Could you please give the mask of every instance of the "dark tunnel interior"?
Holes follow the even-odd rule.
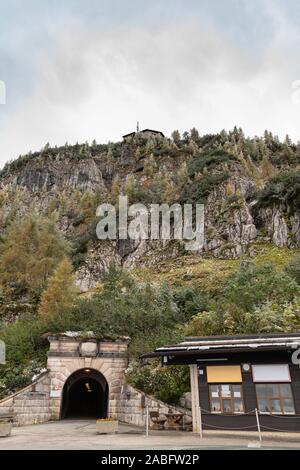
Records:
[[[83,372],[81,373],[77,373],[70,377],[64,386],[61,416],[62,419],[73,418],[95,418],[102,419],[107,417],[108,399],[108,388],[107,383],[103,376],[99,373],[99,376],[93,372],[87,373]]]

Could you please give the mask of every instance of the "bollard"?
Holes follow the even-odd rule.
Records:
[[[199,428],[200,437],[201,441],[203,438],[203,433],[202,418],[202,411],[200,406],[199,409],[199,426],[200,430]]]
[[[146,410],[146,437],[149,437],[149,405],[147,405]]]

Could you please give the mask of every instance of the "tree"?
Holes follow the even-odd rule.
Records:
[[[260,306],[251,311],[246,312],[238,308],[230,311],[225,307],[212,311],[199,313],[192,318],[185,328],[185,336],[192,336],[230,335],[245,334],[254,334],[284,332],[294,332],[299,331],[300,323],[300,299],[297,295],[294,300],[290,302],[279,303],[268,301]]]
[[[150,156],[145,159],[144,170],[145,174],[148,178],[152,178],[154,176],[157,166],[153,153]]]
[[[72,273],[72,263],[65,257],[54,272],[48,282],[48,285],[46,289],[43,293],[41,299],[38,312],[40,316],[47,318],[62,315],[70,310],[74,304],[76,296],[77,290],[75,286],[74,277]]]
[[[120,179],[118,175],[114,178],[111,189],[111,199],[113,203],[117,203],[122,190],[121,180]]]
[[[179,168],[176,175],[177,183],[179,184],[180,188],[184,188],[187,183],[188,185],[189,179],[188,170],[186,162],[184,162]]]
[[[176,143],[174,144],[178,144],[180,142],[181,138],[181,136],[178,130],[174,130],[176,131],[173,131],[172,136],[171,136],[173,140]]]
[[[290,137],[288,136],[290,135],[286,135],[285,139],[284,144],[289,147],[292,145],[292,141]]]
[[[129,204],[133,204],[135,201],[135,195],[137,191],[137,183],[133,175],[129,175],[126,180],[124,188],[124,191],[126,195],[128,198]]]
[[[9,226],[0,245],[0,285],[5,289],[16,289],[33,293],[38,295],[44,287],[48,278],[61,260],[69,252],[69,245],[64,239],[62,235],[56,227],[54,220],[38,216],[34,214],[29,214],[21,222],[18,218]]]
[[[112,146],[110,145],[108,150],[107,157],[107,169],[109,174],[111,174],[113,173],[114,165],[114,156]]]
[[[192,128],[190,132],[190,134],[191,140],[195,142],[195,143],[199,143],[198,142],[200,138],[198,130],[196,128]]]

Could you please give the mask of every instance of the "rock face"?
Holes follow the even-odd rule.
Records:
[[[78,251],[80,259],[77,264],[77,281],[82,291],[87,291],[96,285],[112,262],[130,269],[142,266],[155,266],[160,262],[169,258],[177,257],[185,251],[184,243],[179,241],[101,241],[96,238],[96,203],[111,202],[112,191],[125,192],[130,194],[131,202],[142,202],[148,204],[152,202],[169,202],[171,190],[175,202],[182,202],[180,196],[191,183],[188,174],[180,191],[175,191],[175,184],[179,184],[178,167],[184,172],[184,168],[194,157],[184,152],[174,159],[170,155],[174,150],[174,145],[162,140],[158,143],[147,141],[145,149],[127,143],[115,144],[113,156],[109,146],[67,146],[61,149],[45,149],[40,153],[21,158],[4,169],[0,177],[0,223],[3,227],[11,212],[17,210],[22,217],[28,209],[33,209],[43,214],[56,213],[58,227],[72,243],[79,245]],[[249,176],[249,170],[244,161],[236,159],[230,166],[218,166],[215,175],[226,174],[226,178],[211,188],[206,196],[205,209],[205,242],[203,251],[198,256],[212,256],[227,259],[237,258],[246,253],[251,252],[251,245],[256,242],[273,243],[279,247],[300,248],[300,210],[289,215],[284,207],[272,206],[263,209],[257,207],[256,194],[259,188],[255,176]],[[80,205],[78,201],[88,193],[93,194],[94,199],[93,203],[85,201]],[[155,145],[159,145],[160,156],[151,155],[146,158],[145,153],[155,151]],[[156,196],[159,184],[164,198]],[[200,181],[212,170],[206,170],[200,176]],[[145,192],[150,188],[152,192],[145,196]],[[131,177],[131,187],[126,189]],[[88,222],[86,214],[90,210]],[[138,183],[138,192],[134,185]],[[73,205],[69,204],[73,197]],[[152,196],[157,200],[151,201]]]
[[[38,163],[33,164],[30,160],[20,171],[13,181],[20,187],[25,188],[33,194],[54,191],[71,190],[78,189],[84,191],[88,189],[99,189],[103,190],[104,186],[103,178],[101,170],[94,159],[88,157],[88,159],[74,163],[57,159],[46,164]]]

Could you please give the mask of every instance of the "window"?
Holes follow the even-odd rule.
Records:
[[[240,414],[244,413],[244,407],[242,393],[242,386],[234,384],[218,384],[209,386],[210,399],[211,413],[217,413]]]
[[[259,412],[267,414],[294,415],[295,411],[294,402],[292,394],[291,385],[286,383],[287,384],[256,384],[257,402],[258,402]]]

